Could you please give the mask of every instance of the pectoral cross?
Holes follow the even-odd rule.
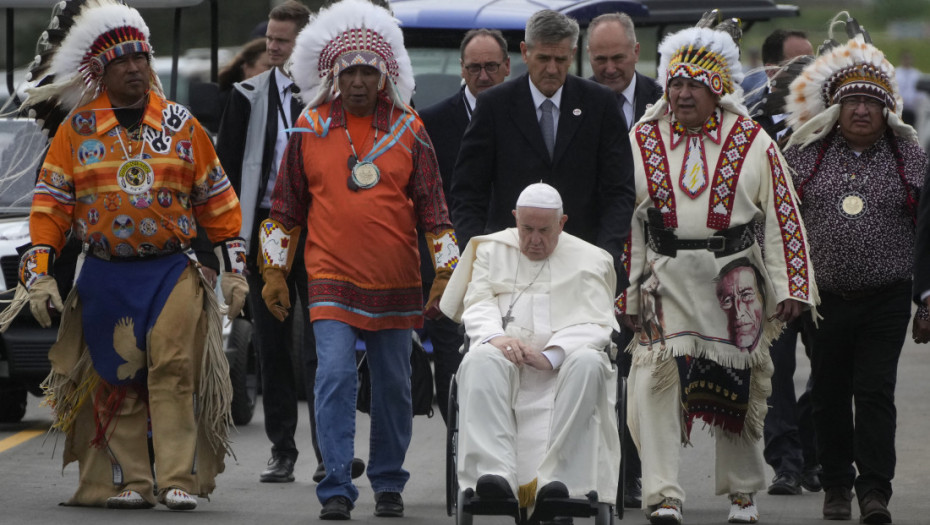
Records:
[[[502,328],[506,330],[507,327],[510,322],[514,320],[514,317],[511,315],[512,311],[512,305],[508,310],[506,314],[502,317]]]

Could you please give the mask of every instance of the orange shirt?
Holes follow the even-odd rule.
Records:
[[[211,139],[186,108],[151,93],[143,118],[141,140],[132,140],[117,120],[106,93],[73,112],[70,119],[61,124],[51,144],[38,178],[30,216],[30,232],[33,244],[48,244],[60,252],[65,243],[68,230],[73,226],[80,239],[90,245],[91,253],[102,258],[148,256],[178,252],[196,235],[198,222],[203,225],[210,240],[217,242],[238,236],[242,218],[238,200],[216,156]]]
[[[345,117],[339,99],[315,109],[323,121],[331,119],[327,131],[294,133],[289,142],[272,197],[271,217],[287,228],[298,226],[307,230],[305,258],[309,281],[310,318],[338,320],[365,330],[417,327],[422,324],[422,290],[420,281],[417,228],[436,234],[451,229],[434,151],[421,121],[414,116],[408,129],[398,135],[397,142],[373,161],[380,171],[380,181],[371,188],[354,191],[346,185],[350,174],[347,162],[352,153],[346,131],[350,134],[358,157],[364,158],[397,120],[410,115],[392,107],[385,99],[379,99],[374,115],[362,118]],[[306,110],[297,123],[298,128],[311,128]]]

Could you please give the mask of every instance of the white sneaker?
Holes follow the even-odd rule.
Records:
[[[681,525],[683,517],[682,512],[682,503],[680,499],[667,497],[655,509],[648,517],[649,521],[651,525]]]
[[[759,522],[759,512],[753,501],[753,494],[741,493],[735,493],[728,495],[731,503],[728,519],[729,523],[747,523],[752,524]]]
[[[132,490],[125,490],[116,496],[108,498],[106,502],[106,507],[113,509],[146,509],[154,506],[143,498],[140,493]]]
[[[165,493],[162,498],[162,502],[171,510],[192,510],[196,508],[197,504],[197,499],[182,489],[172,488]]]

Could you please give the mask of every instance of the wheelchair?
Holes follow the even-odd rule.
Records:
[[[537,507],[532,517],[527,517],[527,508],[520,508],[517,499],[486,501],[481,501],[472,489],[461,490],[458,484],[457,471],[457,462],[459,421],[457,377],[453,375],[449,390],[446,447],[446,509],[448,517],[455,516],[456,525],[472,525],[474,515],[509,515],[513,517],[516,525],[538,525],[539,521],[551,519],[557,516],[568,516],[584,518],[595,517],[595,525],[612,525],[615,512],[618,519],[624,519],[624,486],[626,459],[621,453],[621,460],[616,498],[616,505],[599,502],[596,491],[590,491],[585,499],[559,498],[548,500]],[[626,384],[627,378],[620,376],[617,385],[617,401],[616,408],[621,451],[627,438],[625,434],[626,406]]]

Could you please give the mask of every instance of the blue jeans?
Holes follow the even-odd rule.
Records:
[[[412,334],[410,329],[395,329],[370,332],[360,330],[342,322],[331,320],[313,321],[313,328],[317,343],[318,364],[315,388],[315,401],[318,438],[327,476],[317,485],[317,494],[321,504],[335,496],[344,496],[354,502],[358,497],[358,491],[352,482],[350,473],[354,452],[356,401],[358,386],[355,345],[360,332],[364,334],[371,379],[371,410],[370,445],[367,474],[374,492],[402,492],[410,474],[402,468],[412,433],[411,366]]]

